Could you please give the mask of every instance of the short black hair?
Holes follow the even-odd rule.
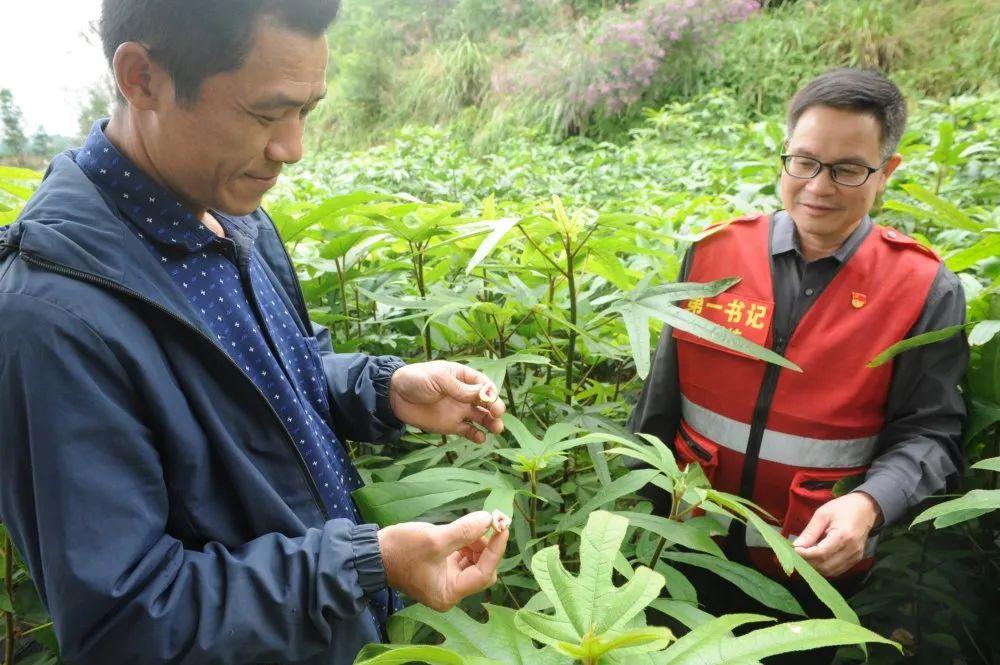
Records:
[[[252,46],[260,19],[265,16],[274,18],[283,26],[309,36],[319,37],[324,34],[339,10],[340,0],[103,0],[100,24],[100,34],[104,52],[110,66],[118,46],[127,42],[138,42],[147,47],[151,57],[167,71],[172,78],[178,100],[182,104],[191,106],[199,99],[202,82],[210,76],[238,69],[243,65]]]
[[[787,115],[787,129],[790,137],[802,114],[811,107],[820,106],[859,111],[873,115],[880,123],[881,132],[880,141],[882,158],[887,159],[896,151],[906,126],[908,112],[905,99],[896,85],[877,71],[865,69],[847,68],[837,68],[826,72],[813,79],[795,94],[790,103]]]

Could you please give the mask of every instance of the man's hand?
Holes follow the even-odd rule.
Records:
[[[862,492],[853,492],[830,501],[819,508],[805,528],[793,543],[797,552],[826,578],[834,577],[845,572],[862,559],[870,531],[882,520],[881,511],[872,497]]]
[[[447,611],[465,597],[492,586],[497,580],[497,568],[502,558],[509,536],[509,529],[496,530],[488,542],[483,535],[494,523],[493,515],[485,511],[479,511],[464,516],[447,525],[413,522],[389,526],[377,532],[388,585],[420,603],[440,612]]]
[[[486,435],[471,423],[478,423],[497,435],[504,430],[500,419],[506,409],[496,386],[486,375],[458,363],[443,361],[432,361],[404,366],[392,375],[389,394],[391,410],[399,420],[428,432],[443,434],[458,434],[476,443],[483,443]]]

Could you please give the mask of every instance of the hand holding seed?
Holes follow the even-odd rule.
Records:
[[[501,532],[507,529],[510,524],[511,518],[499,510],[492,510],[492,527],[495,533]]]

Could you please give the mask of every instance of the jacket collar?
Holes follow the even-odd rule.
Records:
[[[106,282],[108,286],[129,291],[169,312],[211,337],[211,333],[165,270],[161,268],[153,255],[127,226],[114,202],[84,174],[75,161],[77,151],[68,151],[53,159],[39,188],[8,233],[7,243],[17,246],[29,260],[36,259],[52,264],[53,268],[82,274],[76,276]]]

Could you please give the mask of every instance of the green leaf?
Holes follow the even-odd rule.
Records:
[[[658,661],[658,665],[672,665],[682,662],[687,658],[694,658],[698,652],[709,649],[725,639],[733,637],[732,633],[734,629],[749,623],[774,622],[773,618],[761,615],[751,614],[732,614],[713,619],[698,626],[682,637],[671,647],[662,659]]]
[[[378,483],[357,489],[352,494],[365,521],[385,526],[413,520],[431,510],[485,489],[481,486],[466,482],[437,480],[439,481],[409,482],[405,481]]]
[[[977,322],[968,336],[968,341],[971,346],[980,346],[985,344],[992,340],[1000,331],[1000,320],[985,320]]]
[[[555,528],[557,532],[565,531],[583,521],[594,511],[608,504],[613,508],[614,500],[637,492],[648,484],[660,472],[654,469],[632,471],[622,476],[608,485],[602,488],[590,499],[574,512],[566,514],[559,522]]]
[[[981,460],[976,463],[971,465],[971,469],[986,470],[1000,472],[1000,457],[994,457]]]
[[[685,309],[670,305],[656,316],[676,329],[683,330],[724,347],[734,350],[754,358],[775,364],[793,371],[803,372],[799,366],[771,350],[750,341]]]
[[[502,387],[506,379],[507,373],[511,365],[518,364],[550,365],[549,359],[542,356],[530,354],[515,354],[500,358],[491,358],[481,357],[464,359],[464,362],[470,366],[481,371],[489,377],[498,387]]]
[[[958,324],[905,339],[895,344],[876,355],[867,365],[867,367],[874,368],[882,365],[903,352],[949,339],[962,331],[969,324]]]
[[[664,551],[661,556],[665,559],[705,569],[719,576],[738,587],[742,591],[752,598],[771,608],[790,614],[799,615],[805,614],[800,605],[785,587],[756,570],[728,560],[701,553],[687,553]]]
[[[795,551],[791,543],[774,528],[760,517],[750,508],[743,506],[735,506],[739,514],[745,517],[758,531],[775,554],[786,573],[791,574],[792,571],[798,573],[816,595],[818,599],[828,607],[836,618],[855,624],[859,623],[857,615],[838,591],[819,573]]]
[[[515,490],[506,488],[497,488],[490,491],[485,500],[483,509],[489,512],[499,510],[509,517],[513,515],[514,508],[513,507],[515,495]]]
[[[688,548],[723,558],[726,558],[722,551],[712,538],[703,530],[687,523],[647,514],[631,512],[615,512],[619,515],[628,519],[631,525],[650,532],[665,538],[668,542],[681,545]]]
[[[926,221],[948,228],[953,228],[975,232],[982,231],[985,227],[968,216],[953,204],[934,194],[919,184],[913,183],[903,185],[902,189],[915,199],[928,206],[930,210],[925,217]]]
[[[689,652],[677,659],[670,660],[671,650],[667,651],[663,660],[658,660],[657,665],[746,665],[774,655],[833,646],[857,644],[868,642],[888,644],[900,648],[898,644],[858,625],[836,619],[823,619],[788,623],[756,630],[742,636],[704,644],[699,648]]]
[[[659,598],[650,603],[650,608],[660,612],[672,618],[689,629],[693,629],[714,619],[714,616],[698,608],[696,603],[673,599]]]
[[[973,246],[952,253],[947,256],[945,262],[948,268],[955,273],[968,269],[980,261],[992,258],[1000,254],[1000,234],[991,234],[985,236]]]
[[[20,180],[34,182],[41,182],[43,174],[37,171],[25,168],[8,166],[0,166],[0,179],[7,180]]]
[[[554,646],[567,653],[603,654],[614,649],[639,652],[661,648],[670,640],[669,634],[653,631],[634,633],[645,628],[644,608],[657,597],[664,583],[664,577],[648,568],[639,567],[623,586],[615,587],[612,580],[615,561],[628,527],[627,519],[602,511],[592,513],[581,535],[579,574],[574,576],[567,572],[559,560],[557,547],[549,547],[538,552],[531,561],[531,569],[545,598],[554,610],[550,615],[527,608],[517,611],[514,624],[523,632],[537,641]]]
[[[493,662],[509,665],[564,665],[570,661],[553,650],[536,648],[529,637],[515,627],[515,611],[508,608],[484,603],[483,607],[487,610],[488,619],[486,623],[477,622],[456,607],[442,614],[422,605],[413,605],[394,615],[389,621],[410,620],[426,624],[445,638],[443,646],[467,657],[486,658]]]
[[[437,646],[421,645],[402,646],[378,645],[372,644],[363,648],[354,661],[355,665],[404,665],[408,663],[425,663],[429,665],[499,665],[503,662],[485,658],[464,656],[449,649]]]
[[[468,275],[483,261],[509,231],[522,220],[518,217],[491,220],[490,224],[494,227],[480,245],[465,269],[465,274]]]
[[[936,527],[941,528],[958,522],[947,519],[956,513],[961,513],[961,522],[995,510],[1000,509],[1000,490],[975,489],[960,497],[940,503],[920,513],[911,523],[911,527],[926,521],[933,520]]]

